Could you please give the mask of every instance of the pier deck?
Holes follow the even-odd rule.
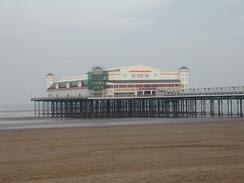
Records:
[[[132,96],[110,97],[86,97],[48,98],[32,98],[35,108],[35,116],[38,117],[85,118],[124,118],[143,117],[172,118],[170,117],[179,118],[202,117],[243,117],[243,107],[244,91],[242,86],[240,90],[236,90],[233,86],[234,91],[224,90],[223,88],[219,89],[214,92],[210,91],[201,92],[198,90],[193,90],[189,93],[183,93],[172,95],[142,96]]]

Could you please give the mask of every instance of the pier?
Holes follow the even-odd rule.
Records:
[[[243,112],[244,87],[222,87],[220,88],[187,89],[181,92],[171,93],[159,93],[154,95],[142,96],[129,96],[107,97],[77,97],[53,98],[49,97],[45,98],[34,98],[30,99],[34,102],[35,117],[42,117],[65,118],[136,118],[140,117],[161,118],[195,118],[202,117],[200,118],[209,117],[243,117]]]

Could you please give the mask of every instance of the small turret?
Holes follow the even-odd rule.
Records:
[[[46,75],[47,89],[56,81],[56,76],[54,74],[50,73]]]
[[[187,89],[189,86],[189,78],[188,80],[189,76],[189,68],[185,67],[187,66],[181,66],[183,67],[179,68],[179,78],[181,82],[182,88],[183,89]]]

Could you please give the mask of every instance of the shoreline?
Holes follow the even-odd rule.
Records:
[[[58,128],[56,129],[69,128],[82,128],[97,127],[130,126],[151,125],[156,124],[160,125],[161,124],[178,124],[201,123],[225,122],[243,121],[244,118],[113,118],[105,119],[107,118],[95,119],[77,119],[55,118],[44,118],[22,117],[12,118],[0,119],[0,131],[11,130],[37,129],[49,129],[49,128],[53,129]]]

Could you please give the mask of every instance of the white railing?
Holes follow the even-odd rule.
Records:
[[[75,98],[73,99],[82,98],[114,98],[133,97],[139,98],[144,97],[159,97],[168,96],[166,97],[175,96],[205,96],[232,95],[244,95],[244,86],[239,86],[237,87],[225,87],[205,88],[192,88],[176,91],[168,92],[170,91],[161,92],[157,92],[153,95],[140,95],[124,94],[116,96],[91,96],[93,95],[79,96],[75,97],[75,96],[66,97],[60,96],[55,96],[43,97],[46,99],[70,99]],[[38,99],[38,97],[34,98],[31,99],[33,100]]]
[[[236,87],[223,87],[207,88],[194,88],[186,89],[182,91],[179,92],[180,95],[221,95],[238,94],[244,94],[244,86],[240,86]]]

